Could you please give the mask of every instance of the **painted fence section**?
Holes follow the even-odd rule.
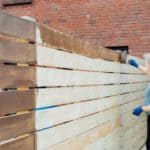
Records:
[[[33,22],[21,19],[4,13],[0,13],[0,103],[0,150],[20,150],[36,150],[108,150],[112,149],[119,150],[139,150],[144,145],[146,136],[146,118],[144,113],[139,118],[132,115],[133,108],[143,104],[144,92],[150,79],[140,71],[129,65],[120,63],[120,54],[112,51],[101,48],[94,47],[56,31],[49,30],[43,27],[38,26]]]
[[[144,75],[142,72],[127,64],[122,64],[115,62],[111,62],[100,59],[94,59],[79,55],[60,51],[55,49],[47,48],[49,47],[37,46],[38,54],[38,63],[44,66],[37,69],[37,81],[38,85],[45,86],[48,88],[39,89],[36,94],[36,134],[37,150],[71,150],[69,149],[78,150],[95,150],[99,149],[102,150],[106,149],[108,150],[113,149],[118,150],[125,149],[138,150],[144,145],[146,137],[146,118],[144,113],[139,117],[132,116],[132,112],[133,108],[143,104],[144,92],[148,82],[150,80],[148,76]]]

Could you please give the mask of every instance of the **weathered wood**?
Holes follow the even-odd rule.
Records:
[[[9,141],[3,144],[0,144],[0,150],[35,150],[35,140],[34,135],[30,135],[22,138],[19,138],[15,140],[15,139],[9,142]]]
[[[116,107],[109,110],[105,110],[101,112],[76,120],[51,128],[36,133],[36,136],[37,144],[39,148],[44,147],[49,147],[60,143],[74,137],[84,133],[87,132],[87,131],[102,125],[107,122],[111,120],[115,120],[119,118],[119,109]],[[44,138],[47,137],[46,139]],[[52,137],[54,138],[51,138]],[[52,140],[49,140],[50,139]]]
[[[35,108],[35,91],[33,90],[29,90],[27,91],[12,91],[0,92],[0,116],[2,116],[6,114],[16,113],[16,112],[20,111],[31,110]],[[12,107],[9,107],[10,106]]]
[[[91,144],[95,141],[96,141],[101,138],[102,138],[107,135],[111,133],[114,129],[119,128],[120,124],[119,120],[115,120],[113,124],[110,122],[108,122],[103,125],[88,131],[83,134],[79,135],[64,142],[52,147],[50,147],[44,150],[71,150],[69,149],[74,150],[83,150],[85,146]],[[38,150],[40,150],[39,148]],[[41,150],[43,150],[42,148]]]
[[[33,112],[29,112],[29,113],[8,116],[1,117],[0,120],[0,141],[5,140],[12,138],[14,138],[18,136],[20,136],[24,134],[30,133],[30,132],[34,131],[34,124],[35,126],[34,122],[35,118],[34,120],[34,114]],[[10,106],[11,108],[10,104],[8,107]]]
[[[24,67],[12,66],[4,65],[0,65],[0,88],[8,88],[23,87],[27,87],[36,86],[36,78],[35,74],[36,76],[35,68],[33,67]]]
[[[130,66],[132,65],[122,64],[117,62],[113,62],[100,59],[94,59],[79,55],[73,53],[69,53],[51,48],[46,47],[37,45],[37,63],[40,65],[55,67],[65,68],[74,69],[84,70],[95,71],[112,72],[131,73],[136,74],[140,74],[144,73],[140,71],[134,67]]]
[[[34,42],[35,40],[36,29],[35,28],[35,23],[30,21],[25,20],[18,17],[3,13],[4,12],[0,12],[0,34],[2,34],[14,37],[23,39]]]
[[[96,150],[98,148],[101,150],[109,150],[113,148],[113,149],[117,150],[121,150],[121,140],[120,138],[121,128],[117,128],[115,129],[109,134],[101,138],[94,141],[89,144],[85,145],[83,149],[86,150]],[[109,140],[109,145],[108,143]]]
[[[143,91],[139,92],[132,92],[132,93],[115,96],[100,99],[92,101],[82,102],[84,103],[78,103],[67,105],[62,106],[49,109],[40,110],[36,112],[36,128],[37,130],[53,126],[54,125],[77,119],[88,115],[102,111],[106,109],[109,109],[118,105],[123,104],[132,100],[138,99],[142,97],[143,97],[144,93]]]
[[[0,39],[0,62],[15,63],[22,63],[35,64],[36,62],[36,49],[35,45],[31,44],[27,44],[16,42],[9,40]]]
[[[52,106],[64,104],[79,102],[84,101],[101,98],[104,97],[131,92],[132,92],[145,89],[147,85],[147,83],[133,83],[131,84],[110,85],[104,85],[96,86],[78,87],[69,87],[53,88],[39,89],[36,93],[36,105],[37,109],[39,107]]]
[[[81,71],[69,70],[56,69],[48,68],[37,68],[37,85],[40,86],[63,86],[88,85],[93,85],[106,84],[125,83],[143,82],[150,81],[150,80],[149,76],[143,75],[124,74],[114,73],[110,73],[92,72]]]
[[[39,26],[39,34],[37,38],[38,39],[37,42],[43,44],[45,44],[49,46],[54,47],[57,49],[61,49],[67,52],[75,53],[78,54],[92,58],[99,58],[107,60],[116,61],[121,61],[121,53],[115,52],[111,50],[97,46],[89,44],[89,43],[75,38],[71,36],[65,34],[52,29],[49,29],[42,26]]]

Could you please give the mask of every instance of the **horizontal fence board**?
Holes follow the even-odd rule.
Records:
[[[8,40],[0,39],[0,62],[15,63],[20,63],[35,64],[36,62],[36,47],[34,45],[30,44],[26,44],[17,42],[10,40]]]
[[[31,41],[35,41],[36,36],[35,33],[36,35],[35,31],[36,33],[35,23],[30,21],[25,20],[18,17],[13,16],[8,14],[6,14],[2,12],[0,12],[0,34],[2,34],[18,38],[25,39]]]
[[[134,100],[131,101],[125,104],[120,106],[120,108],[123,114],[128,112],[132,110],[137,106],[142,106],[144,103],[144,95],[143,98],[138,99]]]
[[[78,54],[92,58],[99,58],[107,60],[116,61],[121,61],[121,53],[113,51],[113,50],[108,49],[104,48],[94,45],[89,44],[89,42],[84,41],[80,39],[75,38],[69,35],[67,35],[61,32],[49,28],[49,29],[42,26],[39,26],[37,32],[37,43],[42,44],[44,44],[49,46],[54,47],[58,49],[61,49],[65,51]]]
[[[42,46],[37,46],[37,62],[39,65],[50,66],[54,67],[67,68],[83,70],[95,71],[106,72],[113,72],[130,73],[139,74],[143,74],[140,70],[136,69],[136,68],[126,64],[123,64],[115,62],[107,61],[100,59],[94,59],[79,55],[75,54],[69,53],[51,48],[46,47]]]
[[[26,91],[6,91],[0,92],[0,116],[2,116],[6,114],[8,114],[15,113],[19,111],[32,110],[35,108],[35,91],[33,90],[28,90]],[[12,107],[9,107],[10,106]]]
[[[117,128],[109,134],[104,137],[99,139],[88,145],[85,145],[84,149],[82,150],[96,150],[98,148],[100,150],[109,150],[113,148],[113,149],[117,150],[121,150],[121,142],[120,138],[121,134],[121,128]]]
[[[120,126],[120,123],[117,119],[114,123],[108,122],[104,124],[101,126],[94,128],[83,134],[79,135],[64,142],[52,147],[50,147],[44,150],[71,150],[69,149],[76,150],[83,150],[85,146],[91,144],[99,139],[104,137],[105,136],[106,136],[112,132],[114,130]],[[41,150],[43,150],[42,148]]]
[[[94,72],[90,72],[67,70],[56,69],[46,68],[39,68],[41,67],[37,68],[37,85],[40,86],[63,86],[82,85],[89,85],[108,84],[122,83],[139,82],[143,82],[148,81],[150,80],[148,76],[144,75],[138,75],[126,74],[104,73]]]
[[[0,118],[0,141],[9,139],[10,138],[14,138],[23,134],[26,134],[31,132],[34,131],[34,126],[35,126],[34,122],[35,118],[34,120],[34,113],[32,112],[28,112],[30,113],[20,114],[22,115],[17,115],[5,116]]]
[[[7,88],[24,87],[28,87],[35,86],[36,84],[36,78],[35,74],[36,76],[35,68],[33,67],[22,67],[12,66],[4,65],[0,65],[0,88]]]
[[[15,140],[15,139],[9,142],[9,141],[3,144],[0,144],[0,150],[21,150],[19,149],[24,150],[35,150],[35,139],[34,135],[29,135],[21,138],[19,138]]]
[[[118,108],[116,107],[109,110],[105,110],[105,111],[94,114],[93,115],[78,119],[79,120],[70,121],[72,122],[67,123],[51,128],[36,133],[37,142],[39,149],[42,149],[42,147],[47,147],[55,145],[60,143],[71,138],[84,133],[91,129],[95,128],[101,125],[102,125],[110,120],[115,120],[119,118],[120,113]],[[44,138],[47,137],[46,139]],[[54,138],[51,138],[52,137]],[[49,140],[50,139],[52,140]]]
[[[136,91],[145,89],[147,85],[147,83],[136,83],[132,84],[128,84],[112,85],[102,85],[98,86],[80,87],[69,87],[53,88],[39,89],[36,93],[36,107],[54,106],[57,105],[65,104],[77,102],[84,101],[92,99],[100,98],[114,95],[126,93]]]
[[[39,129],[50,127],[54,125],[62,123],[68,121],[76,119],[94,113],[105,110],[110,108],[130,101],[136,99],[143,97],[144,93],[142,90],[141,92],[137,91],[139,92],[134,92],[127,94],[110,97],[96,100],[79,103],[72,104],[68,105],[60,106],[62,107],[57,107],[49,109],[41,110],[36,112],[36,127],[37,131]],[[56,116],[51,118],[50,117],[50,116]]]
[[[146,128],[145,122],[141,122],[137,124],[133,127],[135,128],[132,128],[125,133],[124,136],[124,142],[125,148],[127,148],[131,150],[140,145],[138,145],[138,144],[140,137],[143,137],[143,139],[146,139],[146,134],[145,130],[142,129]],[[138,149],[140,148],[142,144],[141,143],[140,147],[136,148]],[[143,134],[144,132],[145,136],[143,136]],[[133,140],[128,140],[131,139]]]

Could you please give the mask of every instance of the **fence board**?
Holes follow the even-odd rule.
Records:
[[[148,76],[144,75],[123,74],[108,73],[90,72],[66,70],[59,69],[43,68],[37,68],[37,82],[38,86],[63,86],[82,85],[89,85],[108,84],[122,83],[139,82],[143,82],[148,81],[150,80]]]
[[[35,41],[35,23],[30,21],[25,20],[18,17],[13,16],[8,14],[6,14],[2,12],[0,12],[0,33],[3,34],[11,36],[18,38],[25,39],[31,41]]]
[[[34,135],[28,135],[28,136],[21,138],[19,138],[15,140],[15,139],[9,142],[2,144],[0,144],[0,150],[20,150],[18,149],[25,150],[35,150],[35,140]]]
[[[35,46],[31,44],[27,44],[16,42],[9,40],[0,39],[0,62],[15,63],[20,63],[35,64],[36,62],[36,52],[35,48],[36,48]]]
[[[120,124],[118,120],[116,120],[112,126],[112,123],[110,122],[106,123],[103,125],[99,127],[95,128],[94,128],[83,134],[75,137],[71,139],[52,147],[50,147],[44,150],[71,150],[69,149],[76,150],[83,150],[85,146],[90,144],[99,139],[111,133],[112,131],[120,126]],[[43,150],[42,148],[41,150]]]
[[[35,69],[34,67],[22,67],[12,66],[4,65],[0,65],[0,88],[8,88],[23,87],[27,87],[34,86],[36,85],[36,81],[35,74],[36,74]]]
[[[36,112],[36,129],[40,129],[50,127],[57,124],[72,120],[88,115],[101,111],[105,110],[118,105],[121,103],[122,104],[129,101],[143,97],[144,92],[143,91],[141,92],[137,92],[121,95],[105,98],[92,101],[82,102],[84,103],[77,103],[68,105],[60,106],[62,107],[57,107],[50,109],[41,110]],[[47,119],[51,116],[56,116],[49,119]]]
[[[96,150],[98,148],[100,150],[108,150],[112,149],[112,148],[116,150],[120,150],[121,148],[121,143],[120,138],[121,128],[117,128],[109,134],[104,137],[97,140],[93,141],[94,142],[88,145],[84,145],[86,146],[82,149],[85,150]],[[109,140],[109,144],[107,144],[108,142]]]
[[[4,116],[2,115],[14,113],[20,111],[31,110],[35,108],[35,94],[34,90],[29,90],[27,91],[12,91],[0,92],[0,116]],[[12,107],[9,107],[10,106]]]
[[[115,52],[111,50],[97,46],[89,44],[89,43],[75,38],[71,36],[65,34],[52,29],[48,29],[44,27],[40,26],[39,26],[38,30],[39,34],[36,35],[40,36],[36,38],[38,39],[37,42],[41,44],[43,44],[42,43],[52,47],[54,47],[57,49],[61,49],[67,52],[75,53],[78,54],[92,58],[99,58],[114,61],[121,61],[121,53]]]
[[[10,138],[14,138],[23,134],[26,134],[31,132],[34,131],[34,113],[32,112],[28,112],[30,113],[20,114],[22,115],[17,115],[5,116],[0,118],[0,141],[9,139]]]
[[[51,48],[46,47],[42,46],[37,46],[37,61],[39,65],[50,66],[54,67],[69,68],[83,70],[97,71],[110,72],[118,72],[127,73],[142,74],[142,72],[137,69],[136,68],[129,65],[117,63],[117,62],[106,61],[101,59],[94,59],[90,58],[75,54],[69,53]]]
[[[70,121],[72,122],[67,123],[45,130],[38,132],[37,133],[37,144],[40,150],[41,147],[49,147],[58,144],[71,138],[84,133],[91,129],[95,128],[101,125],[102,125],[110,120],[117,120],[115,119],[119,118],[119,109],[116,107],[109,110],[105,110],[105,111],[94,114],[93,115],[78,119],[79,120]],[[47,137],[46,139],[44,138]],[[54,138],[51,138],[52,137]],[[49,140],[50,139],[52,140]]]
[[[36,105],[37,109],[39,107],[52,106],[64,104],[72,103],[89,100],[109,96],[126,93],[135,91],[142,90],[146,88],[147,83],[135,83],[133,84],[129,84],[111,85],[102,85],[98,86],[80,87],[69,87],[53,88],[39,89],[36,94]]]

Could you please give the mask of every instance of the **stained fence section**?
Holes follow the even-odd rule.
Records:
[[[35,63],[36,59],[36,53],[35,55],[36,49],[34,44],[29,44],[31,40],[36,36],[34,35],[35,29],[35,25],[31,22],[6,14],[0,12],[0,90],[0,146],[0,150],[35,150],[35,138],[34,134],[35,128],[35,115],[34,111],[35,105],[35,91],[30,87],[36,86],[36,71],[35,67],[29,65]]]

